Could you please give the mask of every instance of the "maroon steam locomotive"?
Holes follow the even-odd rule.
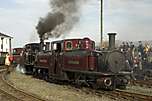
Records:
[[[33,43],[25,45],[25,49],[22,56],[24,61],[23,64],[27,74],[28,73],[35,75],[33,76],[38,76],[43,78],[47,80],[49,79],[54,80],[58,80],[71,82],[79,84],[84,84],[97,88],[101,88],[113,90],[117,87],[121,87],[125,88],[128,83],[128,79],[125,77],[130,74],[130,72],[126,64],[126,60],[124,54],[119,51],[114,49],[115,41],[115,33],[110,33],[109,36],[109,50],[103,51],[96,51],[95,48],[95,42],[89,39],[90,38],[78,39],[69,39],[57,41],[52,42],[51,45],[48,43],[46,43],[45,48],[45,50],[41,50],[44,49],[41,44]]]

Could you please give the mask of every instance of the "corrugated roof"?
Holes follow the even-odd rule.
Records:
[[[13,37],[7,35],[0,32],[0,36],[6,37],[13,38]]]

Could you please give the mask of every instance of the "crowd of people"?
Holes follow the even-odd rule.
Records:
[[[120,45],[119,50],[125,54],[126,55],[126,59],[132,68],[135,69],[135,68],[141,70],[143,69],[143,62],[147,62],[151,63],[152,61],[152,48],[149,44],[145,44],[143,45],[141,41],[139,41],[137,46],[134,45],[133,42],[124,42]]]

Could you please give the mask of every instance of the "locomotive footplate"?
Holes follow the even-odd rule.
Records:
[[[122,73],[107,73],[109,72],[105,73],[101,72],[89,71],[84,71],[78,70],[66,69],[61,70],[64,72],[72,72],[85,74],[89,75],[102,76],[114,76],[125,75]],[[127,72],[127,74],[128,74],[128,73]]]

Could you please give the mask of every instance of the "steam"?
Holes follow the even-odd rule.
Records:
[[[16,69],[17,72],[25,74],[26,72],[25,68],[20,64],[17,64]]]
[[[40,38],[44,37],[44,35],[48,34],[46,35],[50,37],[54,37],[56,38],[61,36],[61,35],[66,33],[72,29],[77,22],[79,22],[80,15],[80,11],[81,7],[86,0],[50,0],[51,13],[50,11],[45,18],[40,18],[40,19],[36,28],[38,33],[40,37]]]

